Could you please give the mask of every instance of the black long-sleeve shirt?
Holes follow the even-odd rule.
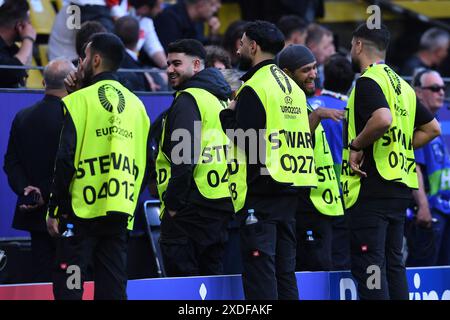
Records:
[[[249,87],[244,87],[239,94],[236,101],[235,111],[228,109],[223,110],[220,114],[221,122],[223,131],[241,129],[245,131],[251,129],[258,131],[266,128],[266,115],[264,107],[261,101],[254,90]],[[261,169],[264,167],[259,158],[260,153],[259,148],[263,148],[262,153],[265,154],[265,141],[259,141],[259,134],[256,138],[258,151],[257,149],[258,160],[256,164],[247,164],[247,174],[248,194],[272,195],[275,194],[295,194],[296,190],[285,185],[274,181],[269,175],[261,175]],[[253,67],[245,74],[241,78],[242,81],[246,82],[260,69],[265,66],[275,62],[270,59],[261,62]],[[253,157],[249,157],[250,147],[252,147],[252,152],[255,152],[255,148],[248,143],[238,146],[245,151],[248,160]]]

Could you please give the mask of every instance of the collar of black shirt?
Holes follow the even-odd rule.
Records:
[[[49,94],[45,94],[43,99],[44,101],[53,102],[57,102],[61,101],[61,98],[57,96]]]
[[[111,80],[118,81],[118,77],[116,73],[107,71],[108,72],[103,72],[98,74],[94,76],[88,85],[92,85],[100,81],[107,80]]]
[[[268,59],[261,62],[254,66],[245,73],[241,78],[241,80],[245,82],[249,80],[258,70],[265,66],[270,64],[274,64],[276,62],[272,59]]]

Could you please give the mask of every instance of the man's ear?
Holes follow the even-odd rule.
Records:
[[[92,58],[93,62],[93,64],[94,68],[98,68],[101,64],[102,63],[102,59],[100,55],[98,54],[94,54]]]
[[[291,78],[293,78],[293,74],[286,68],[283,68],[283,72],[287,74],[285,75],[287,75]]]
[[[258,43],[257,45],[256,41],[252,40],[250,42],[250,52],[253,56],[256,55],[256,54],[258,50]]]

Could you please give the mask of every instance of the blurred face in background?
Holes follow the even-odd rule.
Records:
[[[328,58],[336,52],[335,49],[333,35],[324,34],[320,42],[311,45],[310,48],[316,58],[316,60],[319,65],[323,65]]]
[[[192,77],[201,70],[201,62],[199,58],[189,56],[184,53],[169,53],[167,63],[168,66],[167,71],[168,79],[171,86],[177,91],[183,83]]]
[[[416,92],[417,96],[422,104],[426,107],[434,114],[442,107],[444,103],[445,93],[445,86],[443,80],[439,74],[435,72],[431,72],[429,73],[425,73],[421,78],[421,87],[416,88]]]
[[[249,70],[252,66],[253,62],[253,58],[256,52],[256,42],[247,37],[245,33],[244,33],[240,41],[240,46],[237,52],[239,59],[240,63],[239,66],[241,70]]]
[[[284,69],[285,73],[296,82],[299,87],[305,92],[306,96],[310,96],[314,95],[315,91],[315,80],[317,76],[317,61],[312,63],[308,64],[296,69],[294,72]]]
[[[219,0],[201,0],[197,5],[197,11],[199,16],[203,21],[207,21],[220,9],[221,5],[221,1]]]

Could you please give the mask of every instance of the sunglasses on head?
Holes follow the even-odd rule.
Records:
[[[445,86],[441,86],[435,85],[434,86],[422,87],[420,88],[427,90],[429,90],[436,93],[440,91],[441,90],[445,91]]]

